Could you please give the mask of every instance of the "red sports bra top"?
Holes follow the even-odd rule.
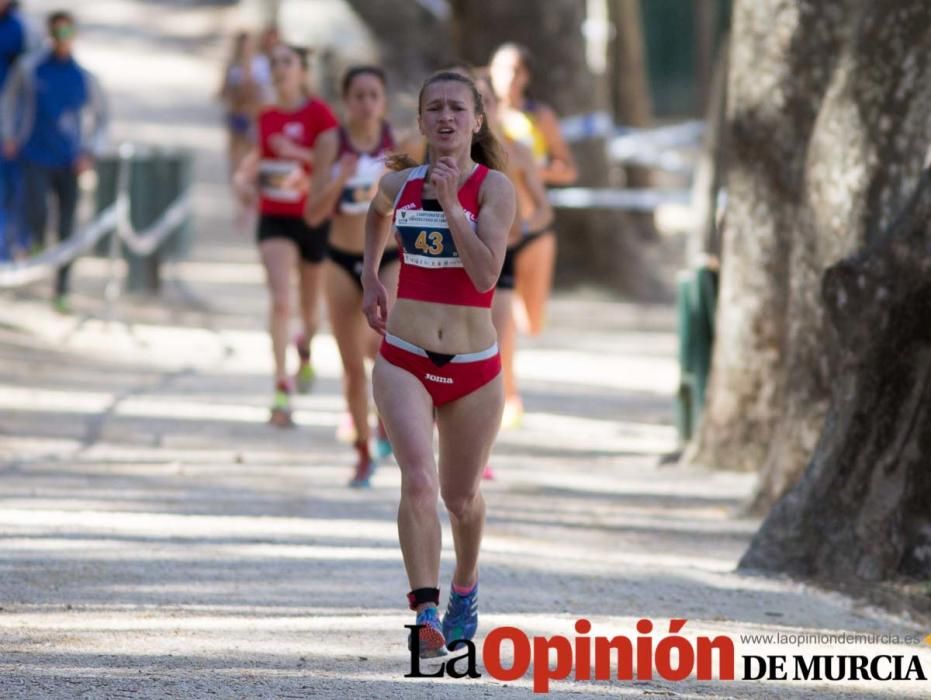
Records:
[[[411,170],[407,180],[396,197],[394,222],[399,248],[403,251],[398,284],[398,298],[447,304],[490,308],[494,294],[494,288],[486,292],[479,292],[468,275],[459,256],[444,213],[435,200],[424,200],[422,196],[428,165],[423,165]],[[479,214],[479,190],[489,170],[486,166],[478,164],[458,192],[459,201],[474,231]]]

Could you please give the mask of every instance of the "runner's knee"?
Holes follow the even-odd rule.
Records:
[[[467,518],[473,512],[479,501],[480,495],[479,490],[476,488],[465,492],[457,490],[443,489],[442,497],[445,506],[451,517],[459,519]]]
[[[402,480],[402,494],[406,500],[410,501],[419,509],[435,509],[438,493],[438,486],[436,476],[432,473],[432,464],[429,469],[423,464],[423,468],[414,469],[406,468]]]

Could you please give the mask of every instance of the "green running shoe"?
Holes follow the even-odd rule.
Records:
[[[310,393],[316,377],[314,367],[308,362],[302,362],[296,375],[295,380],[297,391],[301,394],[306,394]]]

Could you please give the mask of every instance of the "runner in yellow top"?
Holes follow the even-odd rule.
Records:
[[[552,108],[527,96],[527,88],[531,78],[531,58],[527,48],[508,42],[499,47],[493,54],[490,66],[492,86],[500,101],[499,108],[503,130],[507,137],[528,147],[534,155],[541,178],[546,185],[570,185],[577,179],[577,169],[573,156],[560,131],[558,118]],[[514,251],[515,263],[515,292],[525,311],[524,330],[533,335],[540,333],[544,325],[556,256],[556,237],[551,225],[537,230],[528,230]],[[507,402],[503,425],[507,427],[519,425],[522,415],[522,407],[518,399]]]
[[[519,409],[522,404],[518,389],[514,367],[517,335],[513,315],[513,292],[515,284],[514,251],[520,247],[527,231],[546,229],[552,222],[552,212],[531,150],[515,139],[503,136],[498,104],[489,79],[485,74],[479,74],[475,81],[482,98],[491,131],[502,144],[508,156],[505,172],[514,185],[517,197],[518,213],[509,235],[507,251],[502,272],[499,278],[493,306],[493,319],[498,335],[498,341],[501,351],[505,398],[505,406]],[[485,473],[485,478],[493,478],[490,466]]]

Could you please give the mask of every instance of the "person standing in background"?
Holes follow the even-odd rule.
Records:
[[[22,230],[16,211],[16,196],[19,180],[15,161],[0,156],[0,261],[12,257],[20,258],[26,254],[27,242],[23,240]],[[0,0],[0,92],[2,92],[12,67],[22,54],[29,50],[30,36],[18,10],[19,3],[11,0]]]
[[[51,42],[50,48],[19,61],[10,75],[0,103],[4,156],[8,159],[19,157],[22,165],[24,218],[26,229],[33,241],[43,245],[47,220],[47,196],[50,190],[57,200],[59,241],[63,241],[72,235],[78,196],[78,175],[93,167],[93,155],[103,147],[106,138],[107,112],[103,94],[97,80],[74,59],[75,18],[67,11],[56,11],[49,15],[47,24]],[[53,300],[56,308],[63,313],[69,311],[68,288],[70,264],[58,269]],[[93,129],[89,136],[84,132],[84,111],[92,111]]]

